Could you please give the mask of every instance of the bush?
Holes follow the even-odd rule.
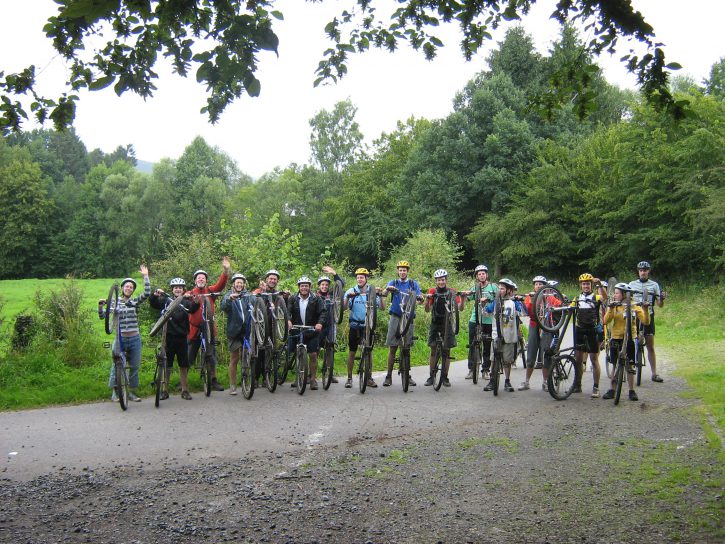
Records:
[[[440,268],[445,268],[451,275],[455,270],[462,256],[462,251],[456,240],[455,234],[449,236],[441,229],[425,229],[414,232],[406,242],[392,251],[389,258],[383,265],[384,277],[397,278],[396,263],[400,260],[408,260],[411,264],[411,277],[425,283],[432,282],[434,271]]]

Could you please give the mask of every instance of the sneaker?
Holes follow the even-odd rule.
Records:
[[[215,377],[212,381],[212,389],[215,391],[224,391],[224,388],[216,378]]]
[[[473,371],[471,370],[469,370],[465,378],[467,380],[472,380],[473,376]]]
[[[541,362],[537,362],[534,367],[536,369],[542,369],[543,367],[543,363]]]
[[[316,390],[318,389],[318,385],[316,380],[311,380],[309,386],[310,390]]]
[[[160,395],[160,400],[165,400],[169,399],[169,393],[166,391],[162,391]]]
[[[237,395],[237,390],[236,385],[232,385],[230,388],[229,393],[231,395]]]
[[[189,391],[185,390],[183,390],[181,394],[181,398],[185,400],[192,400],[192,396],[190,395]]]
[[[128,400],[134,402],[141,402],[142,399],[132,392],[129,392],[128,395]]]
[[[492,391],[494,386],[492,380],[489,380],[488,384],[484,387],[484,391]]]
[[[348,378],[345,384],[345,388],[352,388],[352,378]]]
[[[331,379],[331,383],[335,384],[339,383],[339,381],[334,375]]]
[[[118,402],[118,396],[116,391],[115,388],[112,392],[111,399],[112,402]]]
[[[547,392],[548,392],[548,384],[549,383],[545,382],[543,383],[542,384],[542,391]]]
[[[448,387],[452,386],[451,385],[449,380],[447,377],[444,379],[443,386]]]
[[[426,381],[424,385],[427,386],[432,386],[434,382],[433,378],[431,375]]]
[[[518,388],[519,391],[529,390],[530,388],[529,382],[523,381]]]
[[[654,382],[662,383],[663,381],[663,380],[658,374],[654,374],[651,379]]]
[[[582,391],[581,385],[580,384],[578,385],[574,385],[572,391],[572,393],[581,393]]]
[[[388,387],[392,385],[392,378],[390,375],[386,375],[383,384],[384,387]]]
[[[504,385],[504,389],[508,392],[514,392],[514,389],[509,380],[506,380]]]
[[[635,391],[634,390],[630,390],[629,393],[629,400],[632,401],[638,401],[638,397]]]
[[[367,387],[376,388],[378,387],[376,383],[372,377],[368,379],[367,383]]]
[[[598,398],[600,397],[600,393],[598,388],[596,387],[594,387],[592,391],[591,398]]]
[[[613,389],[609,389],[609,390],[605,392],[605,393],[602,397],[602,399],[607,400],[613,399],[615,395],[615,393]]]
[[[417,386],[416,382],[413,380],[412,376],[409,376],[409,386]]]

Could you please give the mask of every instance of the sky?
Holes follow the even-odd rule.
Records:
[[[339,83],[313,88],[314,70],[329,44],[323,30],[325,24],[350,4],[351,0],[311,4],[298,0],[278,0],[275,5],[286,17],[274,27],[280,39],[279,54],[261,52],[257,77],[263,86],[260,98],[243,97],[227,107],[218,123],[212,126],[199,110],[206,104],[205,88],[197,83],[193,73],[186,79],[174,74],[164,60],[156,69],[160,76],[154,96],[146,101],[128,92],[119,98],[110,87],[101,91],[79,93],[75,128],[87,148],[111,152],[119,145],[133,144],[138,159],[154,162],[166,157],[176,159],[196,136],[202,136],[210,145],[217,146],[236,160],[241,170],[255,178],[275,168],[310,162],[310,119],[321,109],[331,110],[336,102],[348,99],[358,108],[356,118],[368,144],[411,116],[430,119],[442,118],[452,111],[453,97],[477,73],[486,68],[485,58],[503,37],[504,28],[468,63],[459,51],[457,29],[441,27],[437,34],[446,44],[433,62],[404,46],[394,54],[378,50],[351,57],[348,73]],[[725,56],[725,43],[720,29],[725,18],[725,3],[721,0],[634,0],[633,4],[654,28],[657,40],[663,43],[668,62],[679,62],[683,67],[679,74],[692,76],[698,83],[708,76],[712,64]],[[41,30],[47,19],[57,11],[53,0],[0,0],[3,16],[0,20],[0,71],[11,73],[34,63],[39,71],[38,88],[52,97],[63,93],[67,66]],[[523,23],[541,53],[545,53],[558,35],[560,25],[549,19],[555,0],[539,0]],[[634,78],[618,60],[633,45],[621,41],[616,55],[599,57],[608,80],[622,87],[636,88]]]

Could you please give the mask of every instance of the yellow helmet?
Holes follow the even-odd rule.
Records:
[[[370,275],[370,273],[367,268],[361,267],[356,269],[355,274],[356,276],[362,274],[368,276]]]
[[[406,260],[401,260],[397,262],[396,268],[404,267],[409,269],[410,267],[410,263]]]
[[[584,273],[580,275],[578,279],[579,282],[591,281],[594,279],[592,275],[589,273]]]

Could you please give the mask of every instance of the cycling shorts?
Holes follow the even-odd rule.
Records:
[[[576,343],[576,350],[588,353],[599,353],[599,341],[598,341],[596,329],[592,327],[582,328],[577,326],[575,327]]]

